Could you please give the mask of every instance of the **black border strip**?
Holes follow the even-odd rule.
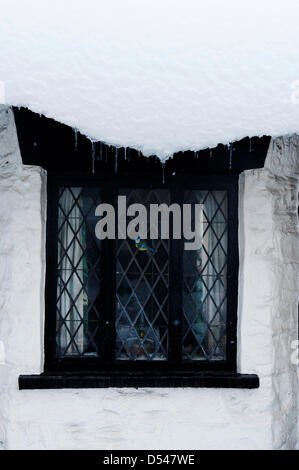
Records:
[[[94,388],[125,387],[136,388],[143,387],[158,388],[175,387],[208,388],[240,388],[253,389],[259,387],[259,379],[257,375],[253,374],[201,374],[189,376],[187,375],[177,375],[125,376],[117,375],[113,376],[105,375],[58,375],[43,374],[39,375],[21,375],[19,378],[19,390],[30,389],[47,389],[80,388]]]

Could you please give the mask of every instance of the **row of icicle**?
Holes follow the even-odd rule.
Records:
[[[95,150],[95,146],[96,140],[90,140],[92,148],[92,172],[94,175],[95,169],[95,163],[96,159]],[[234,149],[233,147],[233,143],[228,143],[227,147],[229,151],[229,169],[232,169],[232,157]],[[118,156],[119,148],[115,146],[115,155],[114,170],[116,174],[118,170]],[[78,130],[74,128],[75,147],[75,151],[77,151],[78,145]],[[165,162],[162,162],[163,180],[163,185],[165,181]],[[124,147],[125,160],[129,160],[129,151],[127,159],[127,148],[129,147]],[[100,140],[100,155],[99,160],[102,160],[102,143]],[[249,140],[249,152],[252,152],[252,142],[250,137]],[[199,158],[199,151],[194,151],[194,155],[195,159]],[[214,157],[213,156],[213,149],[210,149],[210,158]],[[141,151],[138,151],[139,156],[141,156]]]

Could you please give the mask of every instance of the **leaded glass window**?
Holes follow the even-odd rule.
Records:
[[[128,239],[118,241],[116,261],[116,297],[117,301],[116,318],[116,329],[117,339],[116,358],[126,360],[166,360],[168,353],[168,332],[169,310],[168,296],[169,288],[169,240],[157,239],[149,239],[150,222],[148,219],[147,228],[149,242],[144,242],[145,247],[137,247],[135,241]],[[169,191],[165,190],[120,190],[121,195],[126,195],[128,204],[141,203],[149,210],[150,204],[169,203]],[[160,235],[158,226],[156,234]]]
[[[52,200],[47,221],[51,228],[48,244],[48,271],[49,299],[48,314],[49,362],[64,367],[75,367],[77,363],[89,370],[105,370],[115,364],[122,368],[134,364],[144,367],[151,364],[155,371],[170,366],[176,370],[182,370],[192,364],[202,364],[205,369],[216,367],[233,368],[235,348],[234,309],[236,305],[231,278],[236,280],[236,270],[230,253],[235,249],[232,243],[231,214],[233,203],[229,185],[215,187],[210,183],[205,187],[198,184],[193,188],[189,181],[185,186],[147,185],[135,187],[118,184],[107,184],[103,181],[89,181],[81,184],[79,179],[74,182],[53,181]],[[116,236],[115,240],[100,240],[96,235],[96,225],[99,218],[96,214],[96,206],[109,201],[117,211],[117,200],[118,196],[126,196],[127,206],[131,204],[143,204],[148,211],[147,230],[146,237],[138,241],[133,239]],[[149,217],[151,204],[171,204],[176,202],[183,211],[184,204],[200,206],[200,218],[196,220],[191,210],[191,227],[198,235],[199,243],[195,250],[185,249],[186,238],[176,239],[163,237],[160,223],[154,228]],[[151,238],[152,231],[156,231],[156,236]],[[49,246],[52,250],[49,258]]]
[[[226,287],[227,265],[227,191],[211,191],[189,190],[185,192],[185,202],[193,204],[200,203],[203,209],[202,225],[199,229],[201,236],[201,246],[196,250],[190,251],[184,250],[183,278],[184,282],[183,293],[183,321],[184,325],[183,342],[183,357],[192,360],[224,360],[226,356],[226,312],[227,302]]]
[[[95,188],[61,187],[59,193],[58,224],[57,290],[56,317],[56,323],[57,352],[59,356],[80,355],[97,355],[99,350],[100,330],[100,312],[98,306],[101,293],[100,272],[101,250],[101,241],[95,237],[95,227],[96,221],[95,208],[100,201],[100,191]]]

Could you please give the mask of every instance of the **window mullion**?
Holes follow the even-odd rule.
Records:
[[[57,258],[58,236],[58,228],[57,224],[58,218],[58,202],[59,198],[58,193],[58,185],[50,178],[48,178],[48,200],[52,204],[48,204],[47,215],[47,231],[46,254],[47,269],[45,295],[45,306],[46,310],[45,323],[45,368],[56,356],[56,305],[57,283]]]
[[[238,297],[238,281],[239,259],[239,255],[237,238],[238,228],[238,177],[235,176],[230,185],[228,193],[228,237],[227,260],[227,341],[226,348],[227,360],[232,370],[236,370],[237,342],[237,313],[238,305],[237,301]]]
[[[182,296],[183,290],[183,272],[182,268],[183,264],[183,238],[179,239],[174,239],[171,233],[170,246],[169,277],[169,360],[175,362],[180,362],[182,359],[182,330],[183,310],[182,312],[183,300]],[[182,211],[183,191],[179,188],[174,188],[170,190],[170,195],[171,203],[179,203]],[[181,228],[182,226],[182,212],[181,214]]]
[[[103,344],[99,345],[99,349],[102,353],[102,357],[106,362],[110,362],[114,360],[115,350],[115,306],[116,302],[115,295],[115,240],[106,239],[102,241],[101,260],[101,311],[101,321],[99,326],[104,334],[100,335]],[[102,199],[103,203],[107,203],[115,207],[116,192],[113,186],[104,187],[102,193]]]

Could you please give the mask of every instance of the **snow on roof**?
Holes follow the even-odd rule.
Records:
[[[299,0],[208,0],[74,0],[45,2],[38,0],[0,2],[0,79],[5,85],[6,103],[23,106],[76,128],[93,139],[116,145],[135,147],[147,155],[156,154],[164,159],[176,151],[189,149],[197,150],[255,135],[281,135],[298,131],[299,123]]]

